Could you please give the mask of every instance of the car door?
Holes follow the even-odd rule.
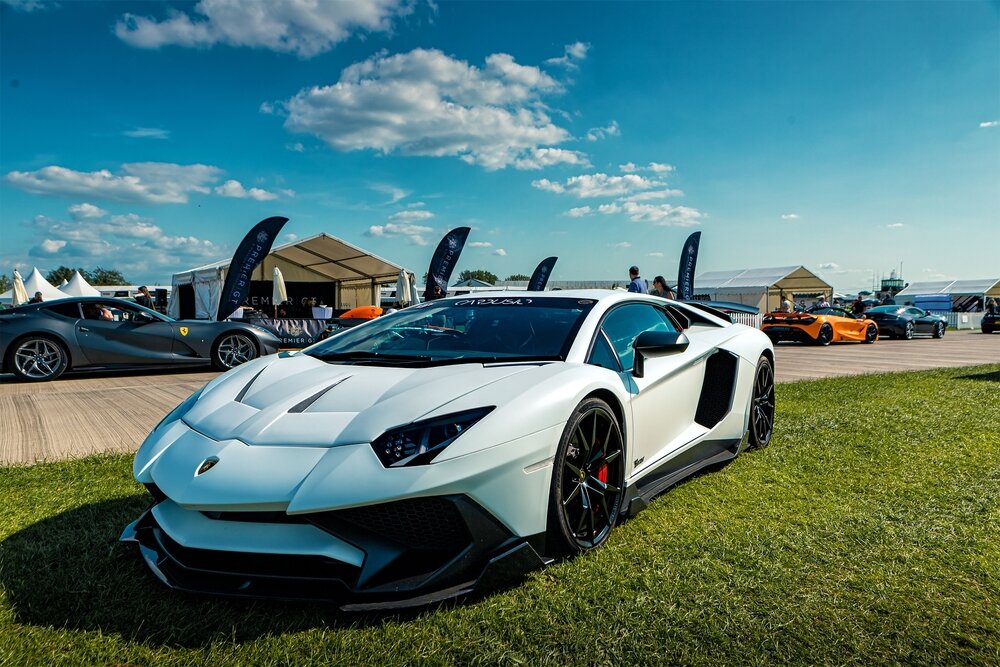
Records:
[[[914,330],[918,333],[933,333],[934,321],[930,313],[919,308],[909,306],[906,310],[907,314],[911,317],[914,324]]]
[[[688,351],[645,358],[643,377],[636,378],[632,372],[635,354],[633,346],[637,336],[646,331],[678,331],[676,327],[665,311],[650,304],[635,302],[618,306],[605,316],[598,335],[605,336],[617,359],[624,385],[629,388],[632,415],[631,452],[636,470],[652,465],[686,442],[683,435],[693,423],[704,376],[704,356],[690,346]],[[595,345],[595,352],[604,346]]]
[[[104,319],[84,304],[84,319],[77,321],[77,339],[91,363],[98,365],[138,365],[171,363],[174,359],[172,344],[174,333],[172,323],[121,301],[109,300],[97,303],[112,314],[113,320]]]

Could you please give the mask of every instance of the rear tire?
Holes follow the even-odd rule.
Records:
[[[558,445],[554,463],[550,494],[546,542],[550,555],[576,555],[598,547],[607,540],[620,512],[625,483],[625,454],[620,427],[612,409],[604,400],[589,398],[581,402],[570,416]]]
[[[827,346],[833,341],[833,327],[828,323],[824,323],[819,330],[815,343],[818,345]]]
[[[218,370],[227,371],[252,360],[260,355],[256,344],[248,335],[241,332],[229,332],[221,336],[212,347],[212,363]]]
[[[772,364],[766,356],[762,356],[758,363],[754,378],[753,391],[751,398],[748,449],[755,449],[764,448],[770,443],[773,432],[775,406],[774,383],[774,374]]]
[[[933,333],[933,337],[937,339],[943,338],[945,334],[945,326],[943,322],[939,322],[935,324]]]
[[[878,329],[876,325],[872,324],[867,326],[866,332],[865,343],[870,344],[875,343],[878,338]]]
[[[63,374],[69,365],[69,354],[61,343],[47,336],[39,335],[32,335],[19,340],[8,352],[7,366],[19,380],[30,382],[39,382],[55,380]]]

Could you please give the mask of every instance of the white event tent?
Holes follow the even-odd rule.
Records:
[[[37,268],[34,268],[31,274],[24,282],[25,290],[29,299],[33,298],[36,292],[41,292],[44,301],[66,298],[70,295],[60,290],[48,282],[42,275]],[[7,303],[11,302],[13,295],[13,289],[0,295],[0,300]]]
[[[79,271],[75,271],[70,280],[60,289],[65,293],[72,296],[100,296],[101,292],[89,284],[82,276]]]
[[[733,302],[758,307],[763,313],[780,307],[782,295],[795,302],[800,299],[816,299],[819,295],[831,296],[833,292],[832,286],[801,265],[769,268],[706,272],[696,276],[694,283],[695,299],[703,299]]]

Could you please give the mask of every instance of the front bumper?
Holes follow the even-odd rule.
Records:
[[[122,533],[121,542],[135,543],[153,574],[171,589],[228,596],[312,601],[336,604],[346,610],[408,607],[428,604],[514,583],[526,573],[549,562],[540,555],[543,536],[517,537],[466,495],[419,498],[295,516],[280,512],[204,512],[181,508],[151,487],[156,503]]]

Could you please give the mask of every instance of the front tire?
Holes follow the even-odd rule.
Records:
[[[583,400],[572,413],[560,440],[555,457],[550,495],[547,537],[547,546],[558,555],[575,555],[598,547],[606,541],[616,522],[622,503],[625,475],[625,456],[621,430],[613,411],[605,401],[595,398]]]
[[[256,343],[246,334],[238,332],[230,332],[222,336],[213,347],[212,356],[213,365],[219,370],[226,371],[256,358],[259,353]]]
[[[903,338],[907,340],[912,340],[914,333],[914,326],[912,322],[907,322],[904,328]]]
[[[754,378],[753,393],[751,398],[748,449],[756,449],[765,447],[770,443],[773,432],[774,416],[775,411],[774,374],[772,364],[766,356],[762,356],[758,363]]]
[[[23,381],[38,382],[55,380],[62,375],[69,365],[69,358],[68,354],[62,345],[56,341],[46,336],[29,336],[19,341],[8,354],[8,366],[16,377]]]

